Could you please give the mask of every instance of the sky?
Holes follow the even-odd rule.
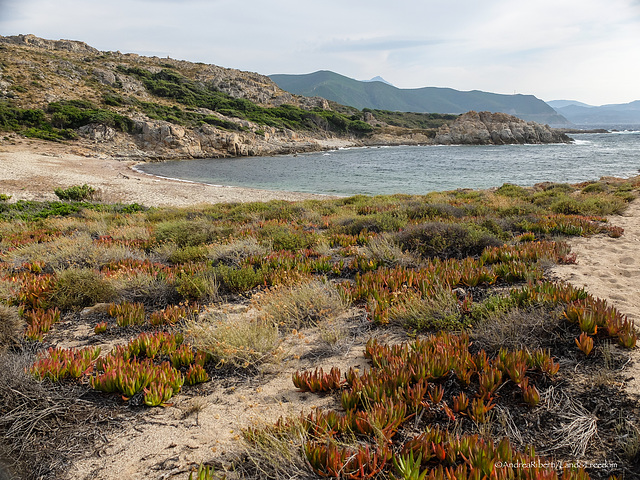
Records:
[[[110,0],[0,0],[0,35],[34,34],[43,38],[81,40],[100,50],[180,59],[267,74],[300,74],[326,69],[362,81],[379,75],[399,88],[448,87],[460,90],[478,90],[506,94],[531,94],[544,100],[571,99],[594,105],[629,102],[640,99],[640,0],[538,0],[534,2],[506,0],[411,0],[325,0],[318,2],[283,0]]]

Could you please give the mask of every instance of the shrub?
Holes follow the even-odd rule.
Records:
[[[517,185],[505,183],[495,191],[495,194],[507,197],[516,198],[521,198],[525,199],[531,196],[530,192],[526,189]]]
[[[169,255],[168,261],[174,264],[181,264],[193,262],[199,262],[205,260],[207,252],[206,248],[202,246],[186,246],[176,250]]]
[[[80,185],[76,185],[69,187],[65,189],[58,188],[53,191],[60,200],[73,201],[82,201],[89,200],[93,197],[96,192],[95,188],[86,184]]]
[[[168,280],[165,275],[141,272],[131,272],[124,276],[120,276],[112,280],[115,288],[119,297],[126,301],[143,303],[149,307],[154,306],[164,305],[178,299],[178,295],[174,283]]]
[[[250,266],[238,268],[234,268],[223,265],[221,265],[215,268],[215,273],[217,278],[220,278],[226,288],[235,293],[241,293],[250,290],[264,282],[264,273],[260,270],[254,270],[254,268]]]
[[[241,239],[232,241],[226,244],[218,244],[209,246],[207,255],[208,259],[212,261],[214,265],[220,263],[225,265],[238,267],[243,259],[253,256],[261,256],[267,253],[267,248],[259,244],[257,240],[251,237]]]
[[[72,310],[90,306],[99,303],[108,302],[114,299],[116,295],[116,291],[110,282],[94,270],[86,268],[78,268],[72,267],[59,273],[53,288],[51,299],[52,305],[64,310]]]
[[[341,220],[339,224],[341,232],[351,235],[357,235],[364,231],[376,233],[389,232],[397,231],[404,227],[407,223],[407,218],[403,215],[399,215],[394,212],[382,212],[369,215],[360,215],[348,217]]]
[[[285,226],[277,225],[269,225],[260,230],[260,235],[263,240],[271,243],[274,250],[285,250],[296,251],[311,248],[317,241],[317,235],[313,233],[294,230]]]
[[[476,226],[470,225],[430,222],[410,227],[396,235],[397,241],[404,250],[410,250],[425,258],[462,258],[480,255],[485,247],[502,245],[503,241]]]
[[[438,203],[412,202],[406,207],[405,212],[408,218],[414,220],[419,220],[440,218],[447,219],[460,218],[465,215],[465,209],[445,203]]]
[[[226,234],[226,232],[221,231],[211,222],[201,218],[192,220],[180,219],[159,223],[156,227],[155,235],[158,242],[172,242],[180,247],[197,246],[213,242],[218,239],[218,237]]]
[[[387,267],[402,266],[410,266],[417,263],[416,259],[409,254],[403,251],[397,243],[391,236],[385,234],[373,237],[361,250],[361,254],[368,260],[372,260]]]
[[[606,184],[604,184],[600,182],[595,182],[589,184],[582,188],[581,192],[586,194],[587,193],[601,193],[607,191],[607,189]]]
[[[192,300],[200,302],[210,302],[219,299],[219,284],[215,273],[211,271],[204,271],[206,272],[185,273],[178,276],[175,281],[175,290],[186,300]]]
[[[494,312],[487,312],[485,319],[477,324],[473,331],[472,337],[477,346],[485,350],[490,354],[495,354],[502,348],[513,350],[524,348],[532,350],[546,346],[545,342],[559,323],[560,316],[542,308],[525,309],[513,307],[507,299],[503,305],[499,302],[488,308],[495,308]]]

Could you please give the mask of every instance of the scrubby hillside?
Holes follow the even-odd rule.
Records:
[[[262,155],[318,150],[344,142],[357,145],[367,144],[432,143],[454,129],[457,116],[433,114],[401,114],[383,111],[359,110],[329,102],[321,98],[310,98],[290,94],[279,88],[267,76],[199,63],[113,52],[101,52],[81,42],[66,40],[46,40],[30,35],[0,37],[0,130],[17,132],[23,135],[53,140],[91,143],[94,151],[112,156],[154,158],[176,158]],[[516,135],[506,136],[498,132],[511,128],[508,123],[525,123],[514,117],[500,118],[497,134],[471,134],[469,138],[489,138],[489,143],[514,143],[522,141]],[[528,140],[536,142],[567,141],[566,137],[544,133]],[[536,126],[548,132],[548,127]]]

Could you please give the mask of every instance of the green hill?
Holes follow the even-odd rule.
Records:
[[[360,109],[365,108],[409,112],[435,112],[445,114],[460,114],[471,110],[480,111],[502,112],[516,116],[525,120],[554,125],[566,125],[570,123],[544,102],[532,95],[507,95],[484,92],[476,90],[465,92],[449,88],[427,87],[415,89],[401,89],[379,81],[365,82],[356,80],[328,71],[319,71],[314,73],[299,75],[278,74],[269,76],[279,87],[291,93],[307,96],[316,96]]]

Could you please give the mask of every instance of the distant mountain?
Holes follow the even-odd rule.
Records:
[[[611,104],[599,106],[592,106],[578,102],[564,103],[568,101],[557,101],[547,102],[560,114],[576,125],[588,125],[592,126],[599,125],[603,126],[608,125],[622,126],[627,125],[640,125],[640,99],[626,104]]]
[[[278,74],[269,76],[283,90],[299,95],[323,97],[328,100],[362,109],[367,108],[395,111],[424,113],[459,114],[472,110],[479,111],[501,112],[516,116],[524,120],[565,127],[569,122],[546,103],[532,95],[507,95],[484,92],[476,90],[465,92],[449,88],[429,87],[414,89],[401,89],[380,81],[367,82],[355,80],[330,71],[319,71],[314,73],[299,75]]]
[[[555,101],[550,101],[546,102],[548,105],[555,109],[557,108],[561,108],[573,105],[574,106],[579,106],[589,108],[593,107],[593,105],[591,105],[581,102],[573,100],[553,100]]]
[[[377,76],[369,80],[362,80],[365,82],[381,82],[392,86],[394,85],[390,83],[380,76]]]

